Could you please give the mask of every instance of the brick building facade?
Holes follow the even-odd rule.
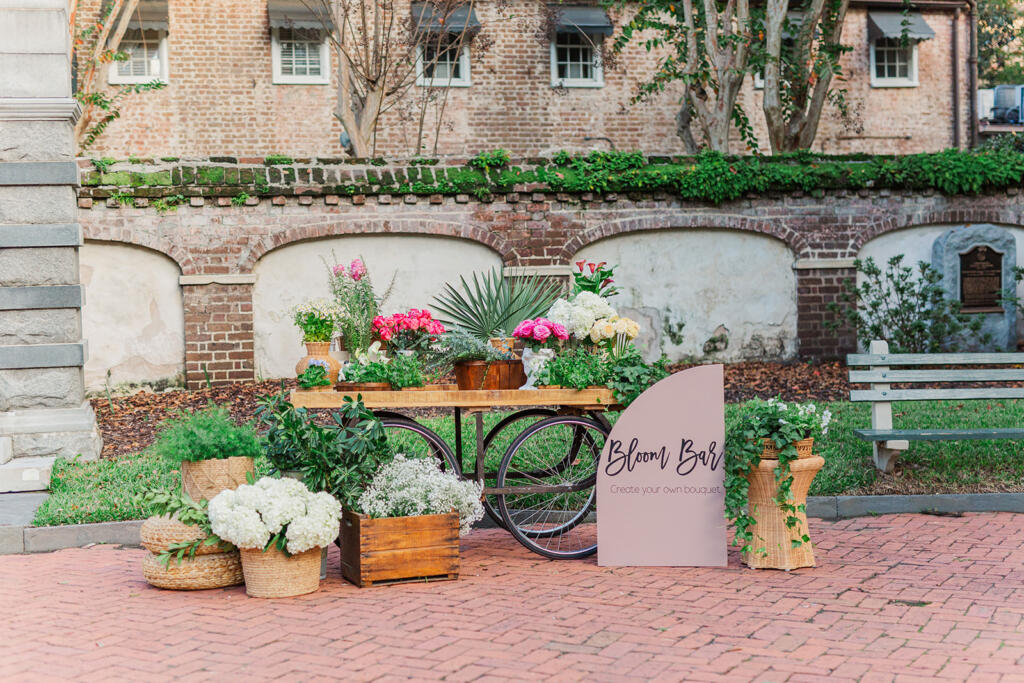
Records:
[[[142,0],[141,29],[148,29],[145,53],[135,66],[167,79],[166,89],[129,97],[120,116],[89,152],[89,156],[136,157],[282,154],[335,157],[342,155],[341,127],[332,114],[336,96],[333,58],[326,49],[319,84],[281,83],[278,42],[267,5],[290,0]],[[592,83],[576,83],[587,87],[553,87],[550,27],[545,3],[516,0],[511,3],[478,3],[474,10],[482,28],[470,45],[463,75],[468,87],[448,87],[437,152],[442,155],[464,155],[502,147],[520,156],[596,148],[640,149],[648,153],[678,153],[683,150],[674,129],[679,93],[672,89],[640,105],[630,103],[639,82],[649,77],[657,61],[634,43]],[[823,115],[816,147],[828,153],[851,152],[909,153],[969,144],[971,112],[970,22],[964,13],[968,3],[946,0],[916,3],[914,16],[926,25],[923,39],[911,41],[904,56],[878,58],[878,40],[887,40],[878,29],[880,13],[903,6],[890,0],[854,1],[846,19],[842,40],[852,49],[843,57],[844,80],[835,87],[846,89],[849,112],[844,118],[830,105]],[[383,116],[375,153],[390,156],[415,155],[413,118],[399,108]],[[767,144],[759,91],[748,81],[741,97],[762,146]],[[879,61],[890,58],[907,60],[906,73],[894,71],[896,78],[878,79]],[[80,27],[96,14],[101,0],[79,2],[78,23]],[[425,95],[426,88],[413,87],[410,101]],[[608,20],[617,27],[624,17],[613,12]],[[612,38],[595,35],[608,46]]]

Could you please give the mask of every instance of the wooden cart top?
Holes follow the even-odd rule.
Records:
[[[371,409],[395,409],[449,407],[477,410],[496,408],[513,408],[531,406],[560,406],[604,411],[621,409],[610,389],[602,387],[579,390],[568,388],[550,388],[531,390],[488,390],[426,389],[374,391],[308,391],[292,390],[290,398],[292,404],[297,407],[324,409],[341,407],[346,396],[354,397],[361,395],[364,405]]]

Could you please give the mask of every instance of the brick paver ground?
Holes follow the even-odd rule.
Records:
[[[727,569],[601,568],[591,561],[550,562],[528,552],[501,530],[480,530],[463,539],[463,574],[459,581],[358,589],[341,581],[333,548],[331,573],[317,594],[272,602],[247,598],[242,587],[190,594],[151,589],[140,577],[141,550],[104,546],[38,555],[0,557],[0,680],[56,679],[153,681],[185,677],[189,680],[443,679],[618,680],[622,679],[803,681],[808,680],[1024,680],[1024,514],[972,514],[961,518],[904,515],[813,523],[820,566],[789,573],[741,569],[734,553]]]

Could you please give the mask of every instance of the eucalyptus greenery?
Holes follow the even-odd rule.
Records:
[[[233,422],[227,409],[212,404],[207,409],[191,413],[181,412],[174,418],[168,421],[158,434],[152,448],[155,453],[172,461],[197,461],[211,459],[226,459],[232,457],[256,457],[260,452],[260,443],[255,430],[249,425],[238,426]]]
[[[184,524],[197,527],[207,535],[203,538],[192,541],[171,543],[163,552],[157,554],[158,560],[167,568],[172,558],[180,564],[184,558],[194,558],[198,548],[219,545],[223,553],[234,549],[233,545],[221,539],[212,532],[207,509],[208,501],[204,500],[197,502],[182,491],[155,490],[136,495],[133,502],[144,508],[150,509],[155,515],[171,517]]]
[[[473,274],[471,283],[461,276],[459,288],[448,282],[441,293],[433,299],[433,306],[439,312],[438,319],[450,326],[456,326],[483,341],[495,336],[508,337],[519,322],[545,314],[562,291],[559,285],[536,276],[513,279],[505,278],[498,267],[489,272]]]
[[[301,471],[305,485],[312,491],[325,491],[335,497],[347,508],[355,509],[359,497],[378,467],[389,456],[385,432],[380,422],[364,405],[361,400],[346,396],[342,407],[331,414],[332,422],[325,425],[317,424],[305,409],[293,407],[285,393],[258,398],[257,419],[268,429],[265,437],[267,458],[278,471]]]
[[[919,262],[915,268],[903,265],[903,254],[898,254],[889,259],[884,270],[871,258],[855,261],[854,266],[862,281],[858,283],[848,280],[844,282],[838,302],[831,302],[828,307],[835,317],[824,322],[826,328],[835,331],[845,326],[854,330],[861,345],[866,346],[873,340],[886,340],[892,353],[932,353],[957,350],[973,341],[989,342],[989,335],[979,335],[983,320],[981,316],[970,316],[961,312],[960,302],[948,297],[941,283],[941,274],[925,262]]]

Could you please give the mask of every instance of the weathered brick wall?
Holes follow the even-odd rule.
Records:
[[[580,194],[556,193],[526,187],[496,195],[336,195],[339,172],[365,178],[367,169],[360,167],[290,168],[293,182],[241,199],[238,185],[225,185],[227,177],[239,182],[268,169],[218,163],[219,184],[209,184],[210,171],[177,171],[177,186],[139,188],[122,203],[110,196],[115,187],[84,185],[79,192],[79,217],[87,239],[134,244],[162,252],[178,264],[184,277],[187,376],[191,385],[204,383],[203,365],[214,382],[253,378],[252,287],[254,265],[268,252],[295,242],[345,235],[394,234],[440,235],[468,240],[492,248],[507,266],[569,265],[580,248],[607,237],[660,229],[733,230],[763,234],[782,241],[792,251],[797,277],[798,336],[803,356],[836,357],[853,347],[851,335],[832,336],[823,326],[828,303],[836,299],[841,281],[854,275],[850,261],[867,241],[886,232],[917,226],[987,222],[1024,227],[1024,202],[1017,188],[981,196],[946,196],[933,192],[845,191],[767,195],[714,205],[683,201],[666,193]],[[158,195],[182,195],[183,203],[161,213],[154,208]],[[406,172],[405,168],[372,167],[375,177]],[[289,173],[276,168],[282,182]]]
[[[132,96],[123,105],[121,118],[113,123],[90,152],[90,156],[139,157],[215,155],[252,156],[281,153],[304,156],[339,156],[341,128],[333,116],[335,85],[276,85],[271,82],[271,42],[265,2],[246,0],[176,0],[169,4],[169,85],[162,91]],[[550,86],[549,45],[541,34],[544,3],[519,1],[512,3],[478,3],[475,10],[485,29],[471,51],[472,88],[450,88],[440,131],[438,154],[463,155],[501,147],[522,155],[607,147],[607,142],[583,140],[587,137],[609,137],[619,149],[640,149],[650,153],[681,153],[683,147],[674,132],[679,90],[674,88],[641,104],[630,103],[638,83],[650,76],[658,61],[639,45],[632,45],[605,74],[605,87],[556,89]],[[828,152],[902,153],[939,150],[952,145],[951,12],[921,11],[937,36],[919,45],[920,87],[911,88],[871,88],[866,9],[857,6],[849,11],[842,40],[854,49],[843,57],[844,80],[835,87],[845,88],[854,124],[842,120],[831,105],[823,115],[816,147]],[[404,105],[384,115],[377,142],[377,153],[388,156],[414,154],[415,117]],[[960,17],[961,140],[966,142],[968,104],[967,77],[967,21]],[[741,97],[762,145],[768,148],[759,92],[749,82]],[[83,0],[78,11],[79,25],[96,15],[100,0]],[[413,97],[421,97],[425,90],[414,86]]]
[[[204,283],[183,285],[185,328],[185,376],[187,387],[205,386],[206,382],[219,384],[253,379],[254,359],[252,284],[226,284]]]

